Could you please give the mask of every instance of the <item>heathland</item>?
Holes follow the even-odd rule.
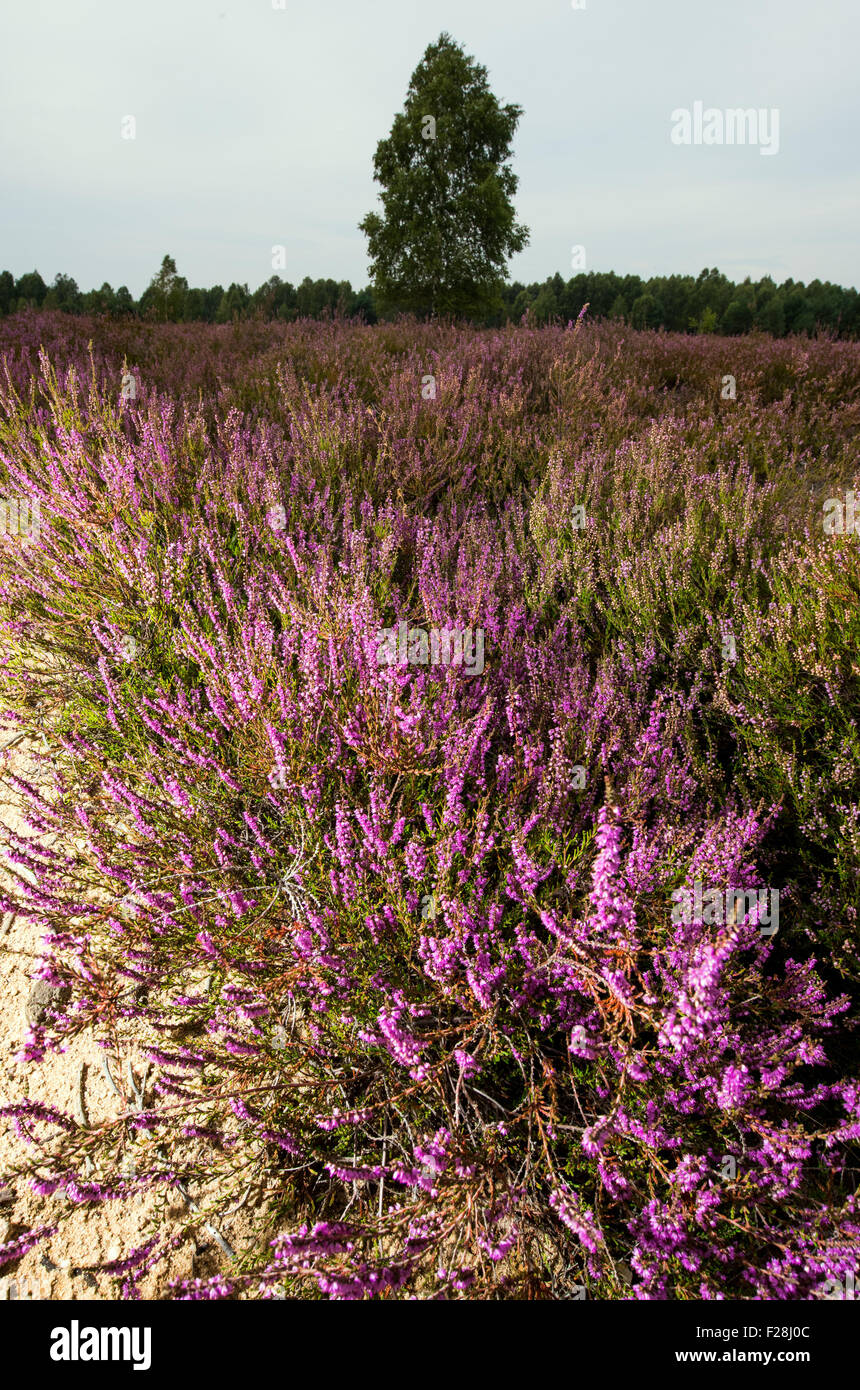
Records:
[[[10,737],[27,736],[32,772],[4,752],[3,780],[20,816],[6,834],[3,909],[29,930],[36,954],[14,966],[41,982],[1,1116],[10,1130],[0,1173],[15,1202],[2,1262],[21,1271],[77,1221],[144,1200],[146,1221],[111,1258],[79,1259],[102,1294],[202,1297],[819,1298],[855,1269],[860,1086],[855,1028],[860,970],[860,565],[853,505],[860,420],[860,343],[814,338],[684,336],[608,323],[480,329],[408,320],[174,325],[23,313],[0,320],[0,633],[0,705]],[[101,1048],[115,1092],[98,1112],[39,1099],[38,1080],[86,1038]],[[385,633],[481,634],[481,660],[423,659],[421,641],[379,661]],[[189,1240],[209,1241],[208,1261],[177,1270],[175,1253]]]

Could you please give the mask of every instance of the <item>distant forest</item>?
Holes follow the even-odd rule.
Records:
[[[636,328],[663,328],[674,331],[736,335],[758,330],[777,336],[823,332],[846,338],[860,338],[860,295],[857,290],[815,280],[808,285],[788,279],[778,286],[771,277],[734,283],[714,268],[698,274],[648,278],[604,272],[581,273],[566,281],[557,273],[541,284],[510,283],[500,286],[497,310],[481,322],[494,327],[526,317],[536,323],[575,320],[586,304],[590,318],[607,318],[625,322]],[[59,273],[49,287],[36,270],[16,278],[8,271],[0,272],[0,317],[24,309],[54,309],[73,314],[131,316],[159,321],[224,323],[250,318],[291,320],[304,317],[357,316],[371,323],[393,314],[378,315],[372,287],[354,291],[349,281],[305,278],[297,287],[275,275],[253,292],[244,283],[193,289],[177,271],[173,259],[166,255],[158,273],[137,301],[124,285],[115,290],[106,282],[99,290],[81,291],[72,277]]]

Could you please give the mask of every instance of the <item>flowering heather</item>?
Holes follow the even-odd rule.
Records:
[[[28,916],[44,940],[40,976],[73,992],[27,1039],[32,1065],[90,1028],[109,1050],[133,1035],[151,1062],[147,1097],[95,1130],[22,1098],[4,1114],[23,1140],[17,1172],[60,1213],[146,1188],[180,1193],[212,1233],[252,1186],[268,1195],[252,1248],[226,1252],[219,1275],[174,1282],[176,1299],[564,1297],[810,1299],[857,1264],[860,1095],[856,1042],[860,889],[860,538],[822,534],[822,500],[856,486],[860,346],[845,341],[691,338],[593,325],[484,331],[410,323],[158,327],[19,315],[0,323],[0,487],[39,503],[39,536],[0,536],[0,700],[8,723],[46,731],[39,783],[6,773],[32,831],[3,847],[17,889],[0,906]],[[379,632],[482,631],[481,671],[422,661],[378,662]],[[779,931],[764,935],[754,914],[672,919],[673,893],[695,886],[780,891]],[[176,1237],[160,1229],[104,1268],[131,1296]],[[119,399],[124,359],[141,382],[135,403]],[[721,398],[724,374],[736,377],[737,399]]]

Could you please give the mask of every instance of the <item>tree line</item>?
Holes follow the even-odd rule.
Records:
[[[587,304],[589,317],[618,320],[637,328],[662,328],[673,331],[739,335],[756,329],[777,336],[826,330],[840,337],[860,338],[860,295],[857,290],[815,280],[807,284],[789,279],[779,285],[769,276],[736,284],[714,268],[695,275],[643,277],[609,272],[582,272],[566,281],[558,274],[528,285],[518,282],[501,285],[495,310],[472,316],[473,321],[491,327],[525,318],[537,324],[575,320]],[[394,317],[398,308],[381,304],[372,286],[355,291],[349,281],[306,278],[296,286],[274,275],[252,293],[247,284],[192,289],[167,255],[157,275],[136,301],[126,286],[81,291],[73,278],[59,273],[49,287],[37,270],[16,278],[8,271],[0,272],[0,316],[24,309],[53,309],[76,315],[125,316],[157,321],[225,323],[252,318],[289,321],[300,318],[359,317],[370,323]]]

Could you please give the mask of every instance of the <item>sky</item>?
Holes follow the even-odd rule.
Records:
[[[357,224],[378,202],[371,161],[377,143],[386,136],[424,50],[445,30],[486,68],[495,96],[524,108],[513,146],[517,217],[530,228],[530,245],[510,261],[510,277],[527,283],[584,269],[642,275],[690,273],[715,265],[730,278],[822,279],[860,288],[860,81],[860,5],[857,0],[434,0],[30,0],[6,1],[0,14],[0,266],[18,275],[36,268],[49,284],[58,271],[73,275],[81,289],[124,284],[138,297],[168,252],[191,285],[246,283],[253,290],[273,273],[272,247],[285,247],[283,279],[332,277],[362,287],[369,281],[366,241]],[[720,112],[739,107],[778,113],[778,145],[711,143],[675,144],[683,117],[697,103]]]

